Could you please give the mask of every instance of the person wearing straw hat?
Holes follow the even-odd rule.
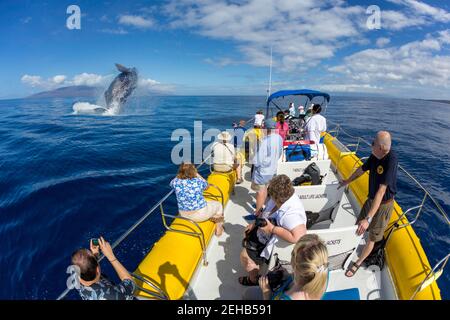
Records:
[[[242,183],[242,174],[241,169],[242,167],[238,158],[237,158],[234,146],[230,142],[232,138],[231,134],[226,131],[222,131],[217,137],[218,141],[215,142],[212,147],[212,154],[213,170],[216,172],[222,172],[226,173],[231,171],[235,169],[237,177],[237,184]]]

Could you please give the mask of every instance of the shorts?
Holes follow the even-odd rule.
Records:
[[[262,190],[264,188],[266,188],[267,190],[268,184],[257,184],[254,182],[252,182],[251,187],[252,190],[258,192]]]
[[[228,173],[234,169],[234,165],[222,164],[214,164],[213,166],[213,170],[216,172]]]
[[[368,229],[369,235],[369,240],[372,241],[377,242],[382,240],[387,226],[390,220],[393,210],[394,202],[393,200],[387,203],[381,204],[378,210],[372,220],[370,224]],[[362,208],[359,217],[358,215],[357,223],[362,220],[366,218],[368,213],[369,212],[373,202],[373,199],[367,199]]]
[[[192,211],[179,211],[181,216],[189,219],[195,222],[202,222],[206,221],[215,216],[222,216],[223,214],[223,210],[222,205],[220,202],[216,201],[206,201],[207,205],[204,207],[198,210]]]

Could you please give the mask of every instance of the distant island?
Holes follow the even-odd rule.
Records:
[[[440,103],[449,104],[450,104],[450,100],[443,100],[427,99],[413,99],[416,100],[427,101]]]
[[[71,98],[78,97],[91,98],[98,97],[101,88],[97,87],[85,86],[66,86],[68,87],[63,87],[53,90],[46,91],[34,94],[25,98],[28,99],[52,98]]]

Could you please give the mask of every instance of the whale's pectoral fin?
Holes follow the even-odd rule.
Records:
[[[116,63],[116,65],[115,63],[116,67],[118,70],[119,71],[123,73],[129,73],[130,71],[130,69],[120,64]]]

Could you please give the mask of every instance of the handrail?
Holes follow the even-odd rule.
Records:
[[[418,293],[427,287],[434,282],[438,280],[438,279],[442,274],[445,267],[447,263],[450,258],[450,253],[444,257],[444,258],[439,261],[431,271],[424,279],[421,283],[416,289],[412,296],[411,296],[410,300],[413,300],[417,294]],[[438,271],[436,273],[435,270],[441,265],[442,265]]]
[[[118,246],[121,242],[127,238],[129,234],[130,234],[147,219],[149,215],[155,211],[158,207],[174,193],[174,189],[172,189],[162,198],[135,223],[116,240],[111,247],[113,249]],[[67,288],[58,296],[57,300],[60,300],[64,298],[72,289]],[[197,167],[197,170],[201,168],[211,156],[210,154],[209,156],[204,159]],[[101,254],[98,260],[99,263],[102,259],[103,261],[104,256],[105,255]]]
[[[164,300],[169,300],[169,298],[167,294],[149,279],[147,279],[143,276],[138,275],[134,273],[131,273],[131,276],[145,283],[151,287],[153,289],[159,293],[153,292],[151,291],[142,287],[137,286],[139,290],[144,292],[157,299]]]
[[[443,217],[446,221],[449,226],[450,224],[450,220],[447,214],[441,206],[424,186],[410,173],[399,163],[398,168],[408,176],[425,194],[424,200],[422,202],[422,206],[424,205],[426,198],[429,198],[433,203],[438,211]],[[343,129],[341,125],[332,121],[328,121],[336,125],[335,129],[330,131],[336,132],[335,139],[342,132],[346,136],[358,140],[358,146],[362,141],[368,146],[372,146],[367,140],[362,137],[352,135]],[[418,214],[413,222],[413,223],[418,219]],[[419,210],[419,214],[422,212]],[[358,151],[356,149],[355,153]]]

